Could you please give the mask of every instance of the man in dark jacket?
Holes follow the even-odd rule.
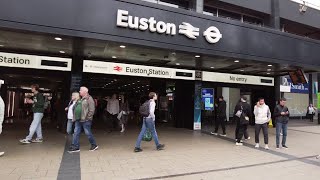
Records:
[[[236,141],[237,139],[236,145],[243,145],[242,142],[242,137],[245,136],[245,139],[250,139],[250,138],[247,131],[247,127],[252,116],[251,109],[250,105],[247,103],[247,99],[244,95],[240,100],[238,104],[236,106],[234,112],[234,117],[235,117],[237,122],[236,135]]]
[[[288,148],[286,145],[287,131],[287,127],[289,119],[289,115],[290,115],[288,108],[285,106],[286,100],[285,98],[281,98],[279,101],[279,104],[275,107],[274,114],[276,122],[276,145],[277,149],[279,149],[280,141],[280,130],[282,130],[283,137],[282,140],[282,147],[287,149]]]
[[[29,133],[29,135],[24,139],[20,140],[21,143],[25,144],[29,144],[32,142],[36,143],[40,143],[43,141],[42,132],[41,121],[43,117],[44,109],[44,98],[43,94],[39,92],[39,85],[35,84],[31,86],[31,90],[33,94],[34,94],[33,99],[28,99],[27,102],[28,104],[32,104],[33,118],[33,120],[30,126]],[[34,140],[32,140],[34,133],[38,134],[37,135],[37,138]]]
[[[224,96],[220,96],[219,98],[219,102],[218,102],[216,111],[217,117],[215,123],[215,131],[213,132],[211,132],[211,134],[216,135],[218,135],[218,130],[221,123],[223,134],[220,135],[222,136],[226,136],[226,128],[225,124],[226,118],[226,102],[223,97]]]

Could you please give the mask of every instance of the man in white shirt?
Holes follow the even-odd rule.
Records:
[[[112,98],[108,100],[107,107],[107,111],[110,115],[110,118],[111,130],[114,129],[118,128],[119,125],[117,117],[120,111],[119,102],[118,98],[117,100],[117,95],[115,94],[113,94]]]
[[[0,135],[2,132],[2,125],[4,120],[4,116],[5,106],[4,102],[1,96],[0,97]],[[0,156],[3,156],[4,154],[4,152],[0,152]],[[1,84],[4,82],[0,80],[0,90],[1,88]]]
[[[155,127],[155,109],[156,105],[155,101],[157,100],[157,94],[153,92],[151,92],[150,91],[149,96],[150,101],[144,102],[149,104],[149,115],[144,117],[143,119],[143,123],[142,128],[137,140],[135,147],[134,152],[141,152],[142,150],[140,147],[143,137],[148,129],[151,131],[152,135],[156,145],[157,150],[163,150],[165,146],[164,144],[160,144],[159,141],[157,133]]]
[[[256,146],[254,147],[258,148],[260,147],[259,142],[259,135],[262,128],[264,136],[265,149],[267,150],[269,149],[268,142],[268,124],[271,119],[271,113],[268,105],[265,104],[265,102],[264,98],[259,98],[259,100],[254,108],[255,122],[255,140]]]

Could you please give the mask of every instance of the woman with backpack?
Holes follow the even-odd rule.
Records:
[[[151,132],[156,145],[157,150],[163,150],[165,146],[165,145],[159,143],[158,136],[155,127],[155,109],[156,105],[155,101],[157,100],[157,94],[154,92],[150,92],[149,95],[149,100],[142,104],[140,108],[139,107],[139,112],[143,118],[143,123],[142,128],[137,140],[135,147],[134,152],[142,152],[142,149],[140,148],[141,142],[148,128]]]

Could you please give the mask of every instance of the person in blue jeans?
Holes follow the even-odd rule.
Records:
[[[73,92],[72,95],[71,100],[68,105],[69,106],[65,108],[65,111],[67,111],[67,120],[68,118],[67,125],[67,134],[70,135],[71,135],[73,130],[72,129],[74,121],[73,122],[74,116],[74,111],[75,105],[80,99],[80,94],[77,92]]]
[[[287,132],[287,128],[290,114],[288,108],[284,105],[286,104],[286,100],[285,98],[281,98],[279,101],[279,104],[275,107],[274,114],[276,122],[276,148],[279,149],[280,145],[280,130],[282,130],[282,135],[283,133],[282,140],[282,147],[286,149],[289,148],[286,146]]]
[[[159,141],[157,133],[155,127],[155,108],[156,104],[155,102],[157,99],[157,94],[154,92],[150,92],[149,95],[149,101],[146,103],[149,103],[149,116],[143,118],[143,123],[141,131],[136,142],[134,152],[142,152],[142,150],[140,146],[144,135],[148,129],[151,131],[157,150],[163,150],[165,146],[164,144],[160,144]]]
[[[81,87],[80,90],[80,96],[83,98],[77,102],[74,109],[74,116],[73,121],[75,121],[75,129],[74,131],[72,143],[70,148],[68,152],[70,153],[79,152],[80,152],[80,145],[79,141],[81,132],[83,127],[85,134],[86,134],[91,145],[90,151],[94,151],[98,149],[99,148],[92,133],[91,129],[93,117],[95,110],[95,103],[92,97],[89,95],[88,90],[86,87]]]
[[[43,117],[44,109],[44,104],[45,102],[43,94],[39,92],[39,85],[35,84],[31,86],[31,90],[34,95],[32,99],[28,99],[27,102],[28,104],[32,104],[33,118],[33,120],[30,126],[29,130],[29,134],[25,139],[21,139],[20,142],[23,144],[30,144],[31,142],[35,143],[39,143],[43,142],[42,129],[41,122]],[[32,139],[35,133],[37,134],[37,138],[33,140]]]

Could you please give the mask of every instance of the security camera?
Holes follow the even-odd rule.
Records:
[[[306,12],[308,7],[306,6],[305,1],[302,2],[304,3],[299,5],[299,9],[300,13],[305,13]]]

